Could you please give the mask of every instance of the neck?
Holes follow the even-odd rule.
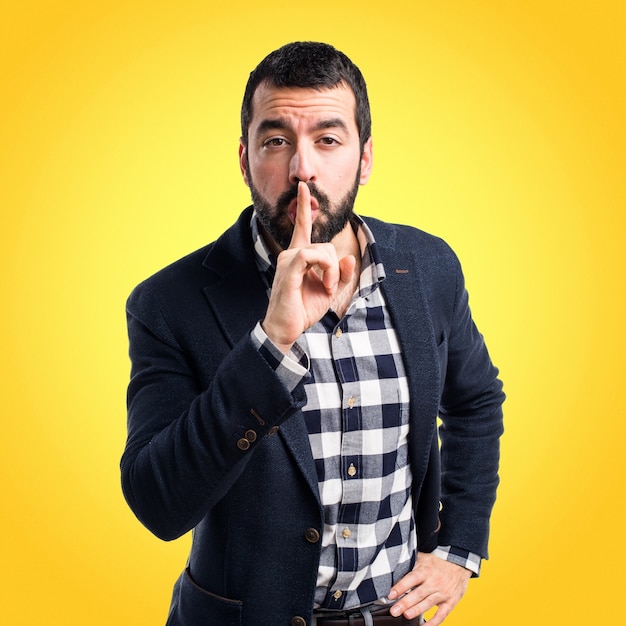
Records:
[[[350,255],[354,256],[357,261],[357,266],[360,266],[361,254],[360,248],[356,232],[351,221],[348,221],[342,231],[333,238],[331,242],[334,246],[337,252],[337,257],[340,259]]]

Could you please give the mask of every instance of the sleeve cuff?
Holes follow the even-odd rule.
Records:
[[[283,353],[268,337],[262,327],[260,320],[251,332],[251,338],[253,343],[289,391],[293,392],[298,385],[310,376],[309,370],[310,364],[308,355],[296,344],[293,345],[289,354]]]
[[[479,577],[481,565],[482,558],[478,555],[470,552],[453,546],[439,546],[431,553],[438,557],[461,566],[471,571],[474,577]]]

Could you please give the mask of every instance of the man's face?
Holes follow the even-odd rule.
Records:
[[[313,226],[312,243],[329,242],[344,228],[350,217],[359,185],[366,183],[369,178],[372,162],[371,138],[361,152],[355,116],[355,98],[350,88],[343,85],[330,89],[277,88],[262,83],[253,96],[253,115],[248,131],[248,145],[240,144],[240,164],[246,184],[250,187],[254,205],[262,225],[282,250],[289,246],[295,220],[297,184],[299,180],[306,182],[311,190],[311,206]]]

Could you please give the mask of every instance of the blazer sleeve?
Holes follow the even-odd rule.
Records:
[[[131,364],[131,378],[128,390],[128,438],[121,462],[122,487],[126,500],[140,521],[157,536],[166,540],[175,539],[193,528],[229,490],[264,437],[300,408],[305,401],[302,387],[290,393],[256,348],[248,334],[232,347],[205,319],[206,327],[192,324],[190,328],[180,329],[180,316],[174,312],[183,302],[165,304],[161,293],[148,282],[135,289],[126,304]],[[212,357],[193,359],[194,352],[213,352]],[[201,351],[197,346],[201,335],[205,346]]]
[[[443,340],[447,345],[447,362],[444,368],[440,410],[441,472],[441,502],[439,544],[459,547],[488,558],[487,548],[490,516],[495,500],[498,481],[499,441],[503,431],[502,404],[505,398],[497,368],[493,365],[483,339],[472,318],[461,268],[455,255],[456,277],[456,292],[450,324]]]

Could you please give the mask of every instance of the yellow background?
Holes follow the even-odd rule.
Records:
[[[0,457],[0,622],[9,625],[163,625],[172,585],[186,559],[189,537],[166,545],[150,535],[133,517],[119,490],[118,463],[125,437],[125,389],[128,373],[124,302],[134,284],[171,261],[217,237],[249,201],[237,164],[238,110],[248,72],[270,50],[295,39],[326,40],[346,52],[363,70],[371,93],[375,142],[375,173],[356,201],[359,212],[419,226],[446,238],[463,260],[475,317],[502,372],[508,394],[500,495],[493,519],[491,558],[447,625],[624,624],[625,500],[624,321],[624,249],[626,194],[626,4],[623,0],[423,1],[211,2],[4,0],[0,16],[0,160],[2,343]]]

